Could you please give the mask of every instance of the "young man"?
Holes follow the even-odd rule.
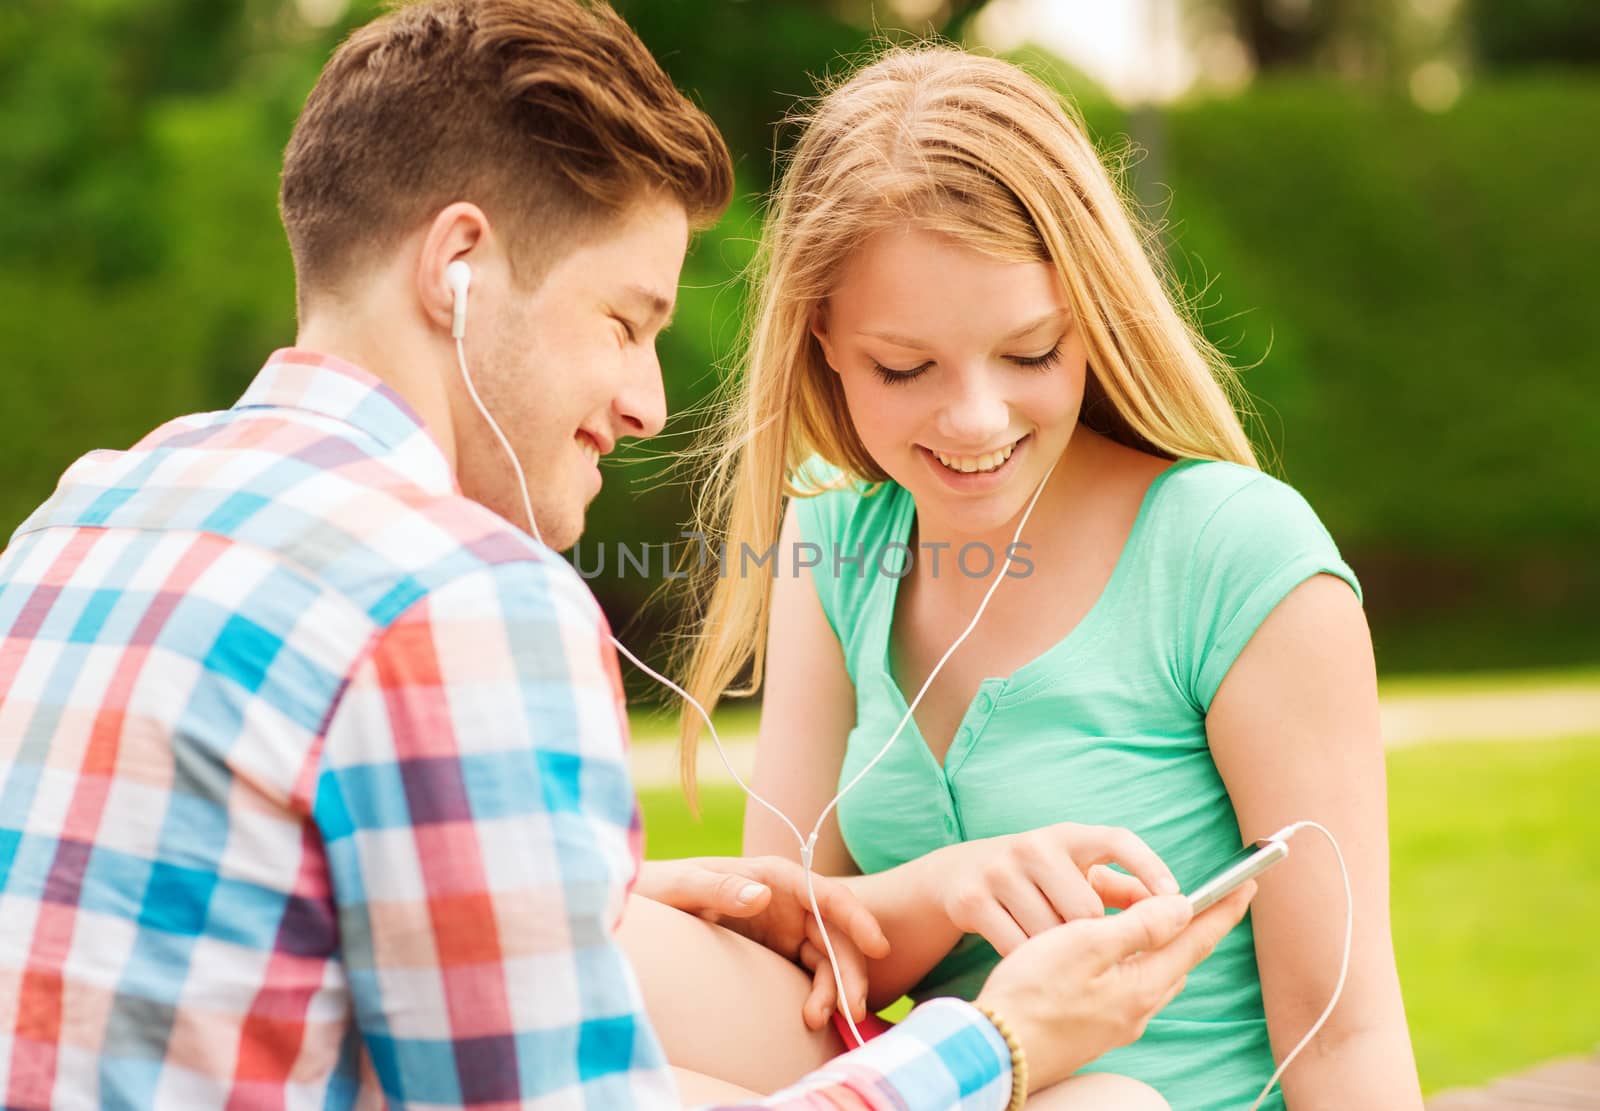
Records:
[[[715,218],[731,194],[731,161],[711,122],[679,94],[619,17],[572,0],[424,0],[357,31],[327,65],[286,150],[281,203],[298,280],[300,331],[230,411],[177,418],[125,452],[93,452],[77,462],[0,555],[0,1106],[672,1106],[675,1086],[613,932],[639,865],[639,819],[627,772],[620,684],[603,617],[579,578],[553,552],[574,543],[601,478],[596,463],[621,437],[654,435],[666,419],[654,338],[669,318],[690,228]],[[774,1106],[1003,1107],[1013,1092],[1013,1048],[1049,1083],[1135,1030],[1244,909],[1242,899],[1187,926],[1180,900],[1150,899],[1120,917],[1053,930],[1003,965],[982,1000],[1013,1026],[1012,1043],[973,1006],[941,1001],[772,1102]],[[647,869],[639,890],[689,911],[744,919],[749,934],[777,943],[800,906],[795,872],[761,860]],[[828,913],[863,945],[876,931],[839,889],[828,888]],[[747,906],[736,893],[763,880]]]

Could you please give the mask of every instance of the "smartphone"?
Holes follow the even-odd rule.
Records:
[[[1289,850],[1286,842],[1275,840],[1259,840],[1245,847],[1216,870],[1187,896],[1196,915],[1217,902],[1245,881],[1260,875],[1268,868],[1287,857]]]

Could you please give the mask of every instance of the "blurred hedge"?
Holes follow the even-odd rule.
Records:
[[[1593,661],[1600,594],[1590,550],[1600,528],[1600,402],[1591,386],[1588,305],[1598,293],[1596,155],[1586,122],[1600,117],[1600,81],[1572,76],[1480,83],[1442,117],[1341,85],[1261,85],[1237,99],[1183,106],[1164,115],[1143,190],[1170,184],[1174,255],[1213,335],[1241,365],[1265,420],[1255,430],[1275,471],[1307,492],[1364,580],[1382,664],[1387,670]],[[94,104],[50,108],[95,68],[13,70],[0,84],[0,121],[15,137],[0,169],[12,205],[0,218],[0,339],[7,353],[0,461],[0,536],[45,496],[68,461],[92,447],[123,447],[172,414],[230,403],[271,347],[293,340],[291,269],[274,208],[278,152],[336,28],[296,49],[249,54],[220,89],[156,89],[108,133]],[[803,73],[838,64],[861,35],[794,3],[734,6],[728,27],[684,26],[645,4],[633,15],[664,62],[729,128],[744,193],[719,228],[701,237],[687,266],[677,325],[661,343],[670,401],[680,414],[700,403],[722,373],[744,295],[735,277],[750,253],[776,136],[770,120],[810,84]],[[608,478],[583,548],[675,540],[688,492],[657,477],[692,420],[682,419]],[[663,614],[632,620],[656,581],[616,577],[614,567],[591,583],[636,644],[659,628]],[[769,56],[734,49],[767,27],[744,9],[809,31],[774,40]],[[1126,122],[1101,101],[1085,107],[1103,144],[1121,146]],[[26,61],[28,45],[0,18],[0,54]]]
[[[1600,237],[1600,155],[1591,124],[1600,117],[1600,81],[1536,76],[1473,86],[1447,115],[1423,113],[1407,102],[1314,85],[1257,86],[1246,98],[1182,107],[1168,121],[1176,262],[1196,289],[1215,275],[1205,315],[1210,333],[1242,365],[1259,364],[1245,375],[1285,477],[1309,494],[1365,584],[1382,667],[1464,667],[1587,659],[1599,657],[1600,583],[1594,552],[1600,537],[1600,411],[1593,319]]]

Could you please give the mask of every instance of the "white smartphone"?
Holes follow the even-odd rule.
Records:
[[[1202,883],[1186,895],[1196,915],[1217,902],[1245,881],[1258,876],[1268,868],[1287,857],[1289,849],[1285,841],[1263,839],[1247,846],[1217,869]]]

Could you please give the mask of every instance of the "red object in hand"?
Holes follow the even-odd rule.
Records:
[[[874,1014],[869,1014],[862,1020],[857,1022],[857,1029],[863,1039],[869,1041],[893,1028],[894,1024]],[[832,1023],[843,1040],[847,1050],[857,1048],[846,1019],[840,1011],[834,1009],[830,1016]]]

